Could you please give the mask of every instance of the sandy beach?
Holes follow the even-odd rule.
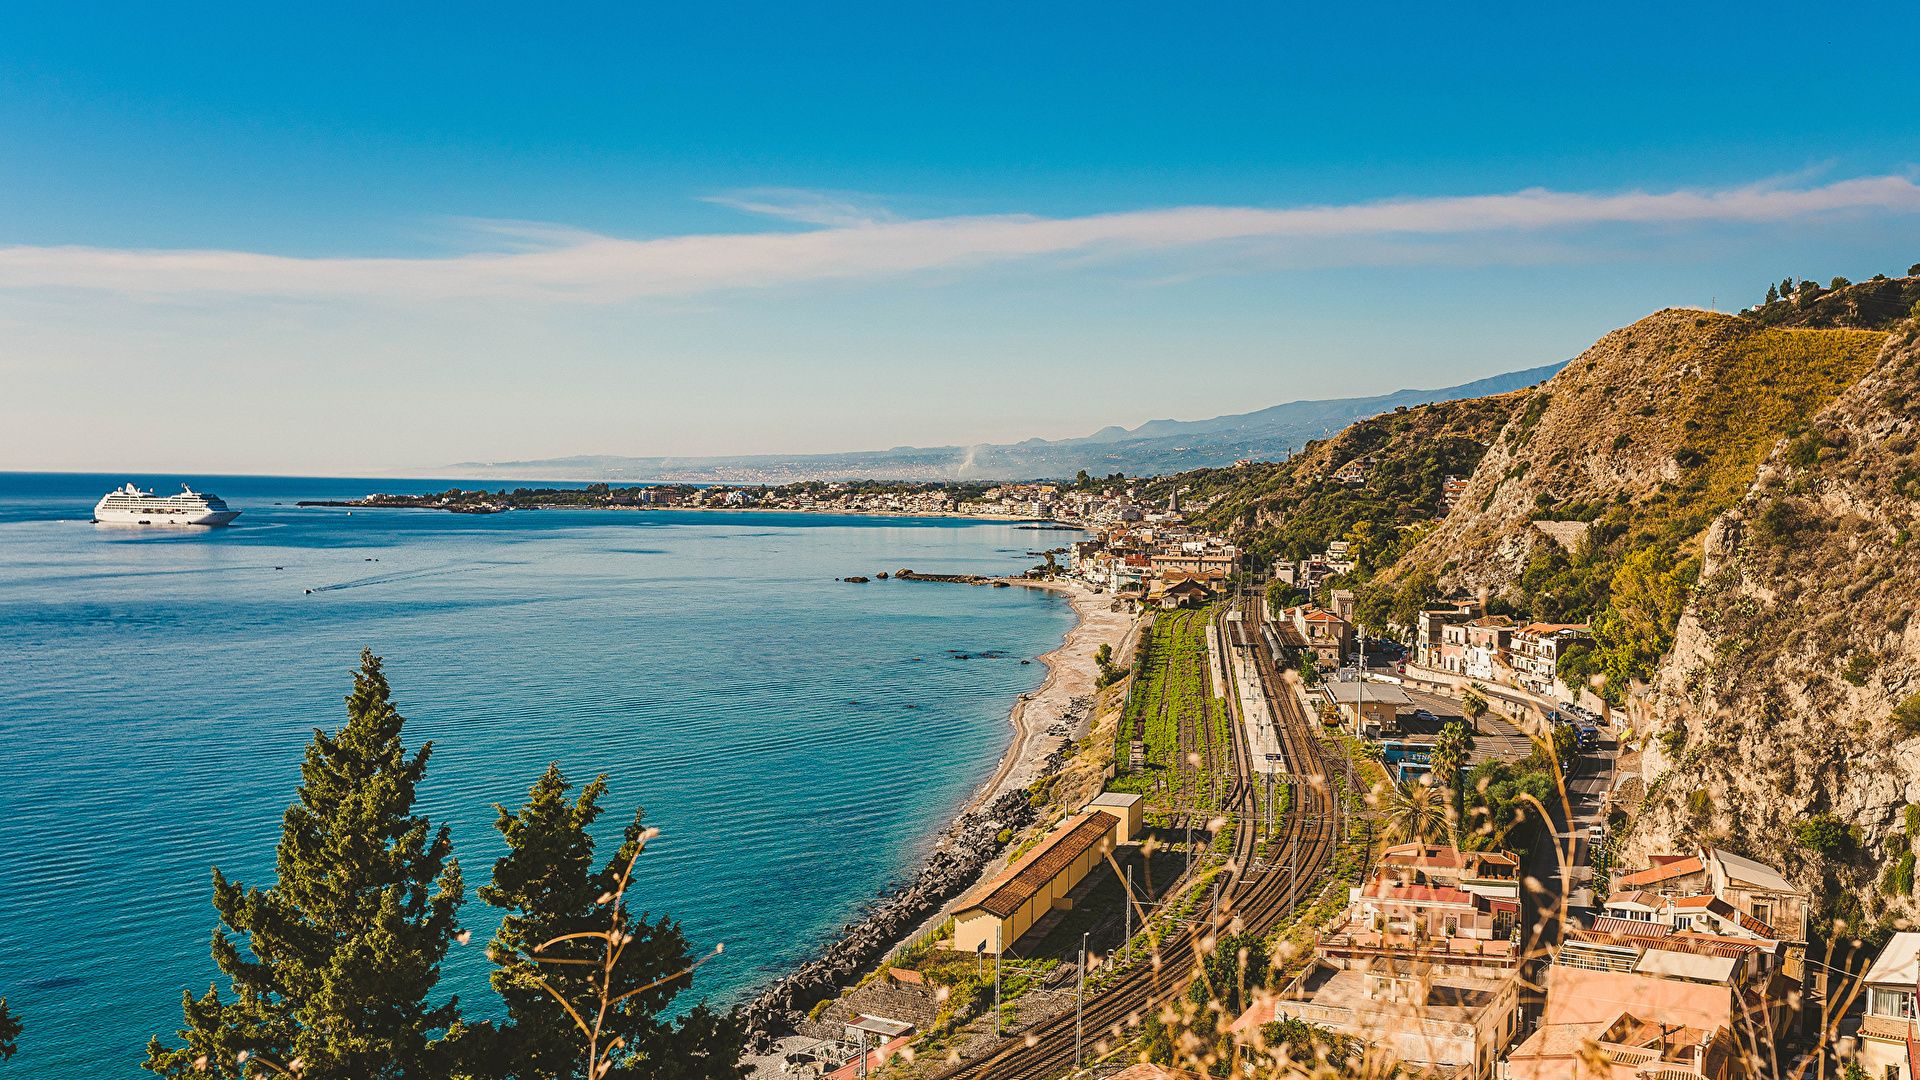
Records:
[[[995,773],[969,803],[968,809],[982,804],[1002,792],[1026,786],[1038,778],[1053,753],[1082,734],[1090,714],[1083,710],[1071,724],[1064,723],[1076,700],[1092,698],[1099,674],[1095,656],[1101,644],[1111,645],[1116,663],[1124,663],[1125,645],[1136,620],[1132,612],[1112,610],[1113,597],[1077,583],[1011,579],[1013,584],[1060,593],[1068,598],[1078,616],[1075,626],[1068,631],[1061,646],[1037,658],[1049,671],[1041,688],[1017,702],[1010,715],[1015,734]],[[1065,735],[1049,734],[1064,727]]]

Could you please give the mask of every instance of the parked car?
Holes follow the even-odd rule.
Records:
[[[1437,717],[1427,709],[1415,709],[1411,714],[1414,719],[1423,722],[1437,722]]]

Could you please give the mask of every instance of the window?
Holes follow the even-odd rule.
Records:
[[[1754,902],[1751,906],[1751,913],[1754,918],[1763,923],[1772,924],[1772,906],[1770,902]]]
[[[1869,990],[1868,1011],[1871,1015],[1901,1019],[1910,1019],[1914,1017],[1914,992],[1872,986]]]

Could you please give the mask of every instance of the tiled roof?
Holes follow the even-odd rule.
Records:
[[[1608,916],[1597,916],[1594,923],[1594,931],[1613,936],[1642,937],[1666,937],[1674,932],[1668,925],[1647,920],[1631,919]]]
[[[1105,838],[1110,838],[1119,822],[1117,818],[1102,811],[1090,811],[1070,819],[1040,844],[998,875],[963,897],[955,910],[979,908],[1002,918],[1010,917],[1041,891],[1079,856],[1096,847]]]
[[[1616,885],[1631,889],[1664,881],[1703,871],[1705,867],[1699,858],[1691,856],[1668,862],[1657,863],[1647,869],[1622,876],[1615,881]]]
[[[1376,880],[1367,886],[1362,895],[1372,898],[1412,903],[1443,903],[1461,905],[1473,905],[1474,895],[1463,890],[1447,886],[1436,886],[1401,884]]]

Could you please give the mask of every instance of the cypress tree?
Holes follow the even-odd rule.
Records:
[[[212,987],[199,999],[183,991],[182,1045],[169,1049],[156,1037],[149,1043],[146,1069],[163,1076],[265,1076],[294,1067],[305,1080],[403,1080],[434,1075],[435,1033],[457,1025],[457,1003],[428,1004],[441,963],[457,931],[454,917],[464,889],[448,831],[413,812],[416,789],[426,769],[431,743],[409,757],[400,739],[403,718],[393,705],[379,658],[364,650],[342,728],[330,735],[316,729],[306,753],[297,801],[285,812],[273,886],[249,888],[213,871],[214,905],[221,921],[212,938],[213,961],[231,985],[231,1000]]]
[[[495,864],[492,882],[477,891],[482,900],[507,912],[488,951],[497,966],[490,980],[507,1006],[508,1020],[496,1033],[473,1029],[485,1048],[462,1054],[467,1061],[489,1060],[491,1074],[516,1080],[567,1080],[590,1077],[588,1029],[598,1026],[596,1045],[611,1068],[599,1076],[691,1080],[729,1080],[747,1075],[739,1063],[745,1041],[738,1016],[717,1014],[700,1005],[673,1024],[659,1015],[692,980],[689,945],[676,921],[634,913],[624,883],[649,836],[638,808],[611,857],[596,869],[591,827],[600,814],[606,779],[598,776],[570,800],[571,786],[555,764],[530,789],[527,802],[515,813],[497,805],[497,826],[510,850]],[[611,968],[606,961],[611,935],[625,939]]]

